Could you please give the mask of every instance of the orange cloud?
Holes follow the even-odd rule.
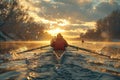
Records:
[[[80,25],[87,26],[88,26],[93,29],[93,28],[97,28],[94,26],[96,26],[96,22],[92,21],[93,22],[86,22]]]

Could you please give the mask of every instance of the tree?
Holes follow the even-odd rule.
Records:
[[[36,23],[33,18],[29,16],[27,12],[26,11],[30,8],[24,8],[24,6],[19,5],[19,0],[0,0],[0,31],[1,31],[7,34],[12,34],[16,35],[15,41],[16,40],[40,40],[42,36],[43,34],[44,36],[44,28],[46,26],[41,23]]]
[[[99,40],[109,40],[116,39],[120,39],[119,32],[120,34],[120,10],[115,10],[117,11],[113,11],[111,14],[104,18],[97,21],[96,24],[96,31],[92,30],[87,30],[89,31],[85,34],[81,36],[82,38],[96,40],[96,39]],[[93,36],[95,37],[92,37]]]

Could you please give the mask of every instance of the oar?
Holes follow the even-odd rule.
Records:
[[[43,46],[31,49],[24,51],[16,53],[18,54],[23,53],[35,50],[40,49],[47,47],[51,46],[50,45],[47,45]]]
[[[88,49],[75,46],[71,45],[68,46],[75,48],[76,49],[77,49],[89,52],[93,53],[98,54],[98,53],[92,50]]]
[[[111,58],[111,57],[103,54],[99,54],[99,53],[93,50],[88,49],[75,46],[71,45],[68,46],[75,48],[76,49],[77,49],[81,50],[95,54],[102,56],[104,56],[114,60],[120,60],[120,59],[115,58]]]

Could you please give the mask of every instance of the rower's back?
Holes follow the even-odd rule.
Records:
[[[63,38],[63,36],[59,33],[56,38],[56,39],[51,42],[51,48],[52,46],[54,50],[65,50],[65,47],[69,46],[68,45],[67,41]]]

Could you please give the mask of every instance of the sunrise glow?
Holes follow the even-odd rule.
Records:
[[[65,32],[65,30],[58,28],[54,29],[53,29],[46,31],[53,36],[55,36],[59,33],[61,33]]]

